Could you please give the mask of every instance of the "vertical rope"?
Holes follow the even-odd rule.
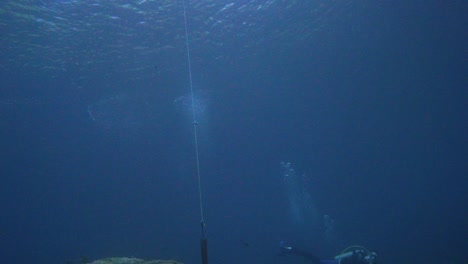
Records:
[[[197,128],[199,123],[196,120],[196,114],[194,93],[192,77],[191,61],[190,54],[190,50],[188,34],[188,29],[185,0],[183,0],[183,9],[185,32],[186,47],[188,67],[189,77],[189,82],[191,97],[192,111],[193,121],[192,123],[194,131],[194,138],[196,161],[196,170],[198,182],[199,199],[200,211],[201,222],[202,238],[205,238],[205,234],[204,225],[205,227],[204,218],[201,182],[200,170],[199,153]]]

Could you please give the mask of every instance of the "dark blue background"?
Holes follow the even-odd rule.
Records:
[[[312,182],[310,192],[321,212],[330,214],[337,222],[341,245],[304,245],[321,257],[332,257],[342,245],[360,244],[378,252],[384,263],[466,263],[467,233],[467,162],[467,65],[467,7],[464,1],[367,1],[343,11],[349,15],[330,22],[326,30],[319,30],[304,41],[295,41],[287,48],[287,40],[266,39],[248,55],[238,50],[243,41],[238,35],[224,36],[223,61],[211,57],[210,48],[197,41],[192,46],[192,65],[195,90],[204,90],[209,105],[199,121],[200,156],[204,210],[211,263],[289,263],[296,260],[276,256],[279,240],[301,241],[301,232],[289,223],[287,198],[281,177],[280,161],[290,161],[299,173],[305,173]],[[173,100],[189,91],[183,38],[178,38],[179,55],[158,54],[153,63],[163,70],[156,74],[150,70],[144,80],[123,82],[118,76],[125,67],[109,62],[106,68],[89,69],[90,81],[78,87],[73,81],[80,74],[69,67],[67,73],[59,76],[24,71],[3,59],[0,80],[1,183],[0,188],[0,262],[5,263],[64,263],[84,255],[92,259],[114,256],[132,256],[144,258],[173,258],[188,263],[199,263],[200,217],[191,118],[173,104]],[[91,120],[85,108],[100,98],[121,92],[143,94],[155,117],[135,130],[105,131]],[[287,28],[287,21],[279,17],[262,28],[267,32],[281,26]],[[192,30],[205,24],[190,19],[198,10],[189,4],[187,12]],[[182,33],[180,11],[174,25]],[[179,66],[177,71],[163,71],[167,65]],[[0,59],[7,58],[8,50],[3,49]],[[112,78],[105,77],[102,72],[111,72]]]

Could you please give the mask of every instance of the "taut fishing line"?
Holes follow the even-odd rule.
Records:
[[[207,241],[205,233],[205,226],[203,210],[202,192],[201,185],[200,166],[199,157],[198,138],[197,129],[198,123],[196,120],[196,116],[195,101],[193,85],[191,64],[188,27],[185,0],[183,0],[183,10],[184,22],[185,34],[186,46],[188,69],[190,90],[192,111],[193,120],[192,124],[194,131],[194,139],[196,162],[196,171],[197,175],[199,196],[200,213],[201,221],[200,219],[201,229],[201,240],[200,238],[201,252],[202,264],[208,264],[207,249]]]

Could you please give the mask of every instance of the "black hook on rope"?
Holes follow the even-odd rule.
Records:
[[[205,236],[205,232],[204,227],[205,225],[203,220],[201,223],[202,234],[202,238],[200,239],[201,253],[202,260],[202,264],[208,264],[208,249],[207,240]]]

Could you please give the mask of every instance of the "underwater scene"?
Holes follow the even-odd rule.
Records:
[[[5,0],[0,2],[0,209],[0,263],[75,264],[209,264],[294,264],[298,263],[329,264],[468,264],[468,229],[468,137],[467,21],[468,5],[465,1],[281,0]]]

